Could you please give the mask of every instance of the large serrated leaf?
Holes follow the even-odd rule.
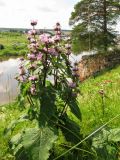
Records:
[[[52,149],[52,146],[54,142],[57,138],[57,136],[53,130],[47,127],[40,129],[35,128],[27,129],[24,134],[23,137],[22,144],[25,149],[25,151],[26,151],[29,158],[27,159],[32,160],[47,160],[49,157],[49,150]]]
[[[29,119],[28,115],[24,114],[25,115],[21,115],[17,120],[10,121],[12,122],[4,129],[4,135],[8,134],[10,131],[13,131],[17,124],[23,122],[30,120]]]

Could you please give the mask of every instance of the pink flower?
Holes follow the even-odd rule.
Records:
[[[75,67],[71,70],[76,71],[80,70],[77,68],[79,67]]]
[[[71,50],[68,50],[66,53],[66,55],[70,55],[71,54]]]
[[[36,89],[35,84],[31,84],[33,85],[31,86],[30,91],[32,95],[36,95]]]
[[[31,35],[36,35],[37,31],[36,33],[36,30],[32,30],[28,31],[28,34]]]
[[[41,60],[42,59],[42,55],[40,51],[39,54],[37,56],[37,60]]]
[[[24,61],[24,58],[22,57],[20,57],[20,61]]]
[[[35,20],[31,20],[31,25],[33,26],[37,25],[37,21]]]
[[[33,38],[31,38],[30,41],[32,43],[36,43],[36,40]]]
[[[73,89],[74,88],[76,87],[76,83],[74,82],[70,82],[69,81],[68,86]]]
[[[33,54],[28,54],[27,56],[29,60],[34,60],[32,61],[36,60],[36,58],[35,54],[31,53]]]
[[[41,42],[44,43],[49,43],[49,36],[47,34],[43,34],[39,36]]]
[[[26,81],[25,77],[21,76],[16,79],[20,82],[25,82]]]
[[[38,67],[37,66],[36,64],[31,64],[29,68],[29,69],[34,70]]]
[[[54,28],[55,31],[60,31],[61,29],[60,23],[58,22],[57,22],[55,27]]]
[[[37,43],[32,43],[28,45],[28,48],[31,49],[38,49],[39,48],[39,44]]]
[[[67,49],[71,49],[71,45],[69,44],[65,44],[65,48]]]
[[[75,72],[74,73],[73,71],[72,76],[77,77],[79,77],[79,74]]]
[[[20,66],[19,69],[19,75],[24,75],[26,73],[24,68],[22,67],[24,66]]]
[[[57,42],[61,40],[61,37],[59,35],[55,35],[53,38],[54,41]]]
[[[33,75],[35,76],[30,76],[29,79],[29,81],[37,81],[38,80],[37,76]]]
[[[53,48],[49,48],[48,51],[51,55],[56,56],[58,55],[57,51]]]

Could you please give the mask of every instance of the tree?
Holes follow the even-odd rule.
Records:
[[[77,3],[74,7],[74,11],[71,14],[70,21],[70,25],[75,25],[72,32],[73,44],[74,47],[73,48],[75,52],[86,50],[93,49],[91,50],[97,49],[107,51],[108,47],[116,43],[115,42],[116,33],[113,28],[116,24],[120,14],[120,1],[118,0],[81,0],[81,1]]]

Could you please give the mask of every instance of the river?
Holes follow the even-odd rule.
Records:
[[[0,62],[0,105],[1,105],[12,102],[17,97],[19,90],[18,86],[18,82],[16,81],[15,76],[18,72],[18,68],[19,64],[20,63],[18,58],[16,59],[11,59],[10,57],[10,59],[3,61]],[[83,52],[83,53],[76,56],[76,55],[72,54],[71,53],[70,60],[72,63],[76,61],[80,61],[82,58],[82,56],[87,55],[94,54],[91,52],[92,53],[87,52]]]

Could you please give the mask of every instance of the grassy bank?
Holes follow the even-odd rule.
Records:
[[[80,86],[80,92],[81,92],[78,98],[79,104],[81,110],[82,116],[82,122],[77,122],[79,123],[81,127],[81,131],[84,135],[84,136],[89,134],[91,133],[115,116],[120,113],[120,66],[117,67],[111,70],[105,72],[95,78],[90,78],[83,82]],[[21,111],[16,107],[16,103],[13,104],[0,107],[0,121],[1,119],[0,128],[0,156],[1,160],[13,160],[14,158],[9,153],[8,145],[7,142],[10,137],[10,134],[6,137],[3,136],[3,132],[5,127],[13,120],[17,118],[23,113],[26,111]],[[107,127],[112,128],[120,128],[120,117],[110,123]],[[19,125],[18,125],[15,130],[14,134],[19,131],[19,130],[22,126],[24,129],[26,125],[31,125],[27,122],[24,123]]]
[[[81,125],[83,133],[85,134],[87,133],[88,134],[93,131],[106,122],[115,116],[120,113],[120,66],[117,67],[113,69],[102,73],[102,74],[95,78],[90,78],[88,79],[80,86],[81,94],[79,97],[79,102],[82,114],[82,121]],[[120,127],[120,122],[119,124],[120,118],[118,119],[117,119],[110,124],[110,127],[114,128],[116,127]],[[103,95],[102,93],[103,91]]]
[[[3,45],[3,49],[0,49],[0,58],[8,57],[13,56],[19,56],[24,55],[27,51],[27,39],[25,35],[25,34],[14,32],[4,32],[0,33],[0,45]]]

